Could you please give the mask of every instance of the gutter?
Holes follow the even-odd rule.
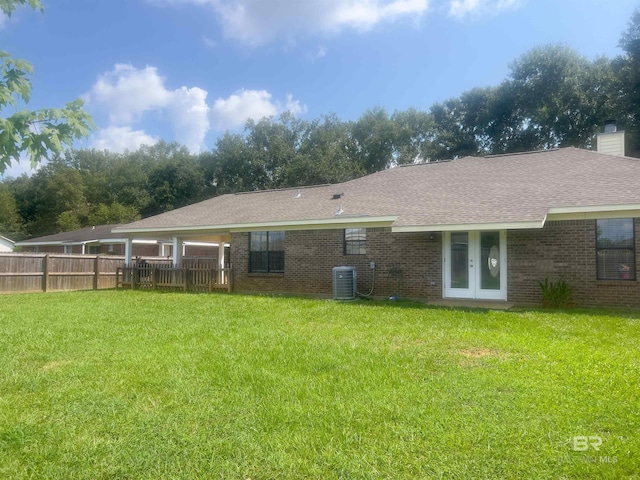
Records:
[[[176,234],[201,233],[223,234],[256,231],[297,230],[346,228],[352,225],[360,227],[389,226],[399,217],[395,216],[382,216],[378,217],[362,216],[345,216],[336,218],[324,219],[267,222],[259,222],[232,224],[216,225],[188,226],[154,227],[133,228],[124,226],[112,229],[112,233],[148,234],[152,233],[169,232]]]

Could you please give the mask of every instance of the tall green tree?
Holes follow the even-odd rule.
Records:
[[[203,199],[206,188],[205,179],[197,158],[189,153],[186,147],[175,144],[166,144],[162,142],[148,148],[152,152],[163,149],[162,158],[155,162],[149,174],[148,185],[148,190],[151,197],[151,201],[148,207],[141,212],[146,216],[159,213],[188,205]]]
[[[372,173],[387,168],[392,164],[394,143],[393,130],[393,124],[387,111],[381,107],[375,107],[365,112],[351,127],[351,134],[354,141],[354,150],[352,154],[358,161],[362,169],[367,173]]]
[[[110,204],[98,204],[92,209],[87,218],[89,225],[94,225],[121,224],[135,221],[141,218],[139,213],[135,207],[123,205],[117,202]]]
[[[616,112],[614,116],[627,133],[627,154],[633,156],[640,156],[640,7],[633,13],[626,30],[622,34],[618,45],[624,51],[624,55],[619,57],[614,60],[615,77],[620,95],[616,100]]]
[[[458,158],[463,156],[476,154],[479,150],[476,137],[465,122],[466,115],[465,110],[465,104],[458,98],[453,98],[441,103],[434,104],[430,109],[430,114],[432,115],[434,123],[434,136],[427,148],[427,158],[433,161]]]
[[[609,93],[606,85],[600,85],[596,77],[596,68],[603,65],[588,60],[570,48],[562,45],[550,45],[536,48],[523,55],[512,64],[509,82],[511,85],[519,115],[516,120],[521,123],[521,129],[530,134],[531,145],[522,145],[527,149],[534,149],[573,146],[580,147],[588,145],[592,136],[604,120],[603,116]]]
[[[428,112],[420,111],[414,108],[411,108],[405,111],[397,111],[391,116],[390,121],[393,129],[392,132],[392,163],[397,164],[404,164],[419,163],[431,160],[429,159],[428,147],[434,138],[435,124],[433,118]]]
[[[23,107],[30,101],[32,86],[29,76],[33,73],[33,66],[27,61],[13,58],[6,52],[0,50],[0,173],[4,172],[12,160],[19,161],[21,153],[25,153],[34,165],[45,159],[62,152],[64,145],[71,146],[74,140],[86,136],[95,126],[90,116],[82,109],[83,101],[79,99],[68,103],[65,108],[48,108],[31,111]],[[43,10],[41,0],[0,0],[0,11],[9,17],[18,5],[28,5],[37,10]]]
[[[22,239],[23,233],[23,227],[21,219],[18,213],[16,200],[8,184],[0,184],[0,235],[16,240]]]

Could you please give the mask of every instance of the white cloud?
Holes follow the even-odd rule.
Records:
[[[212,118],[217,129],[221,130],[232,129],[240,127],[249,119],[259,120],[264,117],[273,116],[288,110],[295,115],[306,113],[307,108],[297,100],[293,99],[292,95],[287,95],[287,101],[283,104],[272,101],[272,95],[265,90],[239,90],[225,99],[221,98],[217,99],[212,108]]]
[[[111,122],[117,124],[124,124],[138,121],[143,113],[147,111],[164,107],[169,103],[171,94],[164,86],[165,79],[159,75],[155,67],[148,66],[143,69],[137,69],[129,64],[116,64],[113,70],[100,76],[86,97],[88,103],[94,103],[107,105],[109,109],[109,117]]]
[[[214,10],[227,37],[251,45],[258,45],[266,43],[279,35],[314,34],[330,32],[334,33],[346,29],[354,29],[358,31],[367,31],[382,22],[392,22],[402,18],[414,19],[428,10],[430,0],[147,0],[156,4],[183,4],[210,5]]]
[[[496,14],[506,10],[518,8],[523,2],[523,0],[451,0],[449,3],[449,15],[459,18],[474,15]]]
[[[0,180],[11,177],[15,178],[19,177],[23,174],[30,176],[37,172],[42,166],[46,165],[47,161],[45,160],[34,167],[33,168],[30,161],[26,155],[21,155],[19,161],[12,160],[8,167],[0,176]]]
[[[318,49],[314,52],[309,52],[307,55],[307,59],[312,62],[316,62],[315,61],[320,59],[326,57],[327,53],[327,48],[323,45],[322,45],[318,47]]]
[[[205,35],[202,36],[202,41],[205,46],[209,48],[214,48],[218,45],[217,44],[214,40],[209,37]]]
[[[139,69],[127,64],[117,64],[112,71],[102,74],[85,97],[89,107],[101,109],[108,114],[110,125],[93,138],[92,147],[116,151],[135,150],[141,145],[157,143],[158,139],[147,134],[141,129],[134,129],[133,125],[143,122],[145,112],[160,111],[160,119],[167,119],[174,133],[174,140],[184,145],[193,153],[197,153],[203,148],[206,135],[211,128],[211,122],[219,130],[234,129],[243,126],[248,118],[258,120],[266,116],[273,116],[288,110],[295,115],[305,114],[308,108],[289,93],[283,102],[272,99],[272,95],[266,90],[239,90],[228,97],[217,99],[211,108],[207,103],[208,91],[198,87],[183,87],[173,90],[166,89],[165,80],[152,65]]]
[[[282,111],[290,111],[293,115],[297,116],[305,114],[307,111],[307,105],[301,104],[299,100],[294,100],[292,94],[287,94],[287,100],[284,106],[284,109],[279,109]]]
[[[210,127],[209,120],[208,107],[206,103],[207,91],[197,87],[188,88],[184,87],[171,91],[165,87],[165,78],[159,74],[157,68],[150,66],[140,69],[128,64],[117,64],[112,71],[100,75],[97,81],[85,98],[90,106],[94,105],[107,110],[111,127],[105,130],[117,137],[108,137],[109,141],[117,145],[122,144],[127,148],[141,139],[152,139],[139,130],[133,131],[130,126],[140,122],[145,112],[156,110],[169,112],[168,118],[175,135],[175,140],[185,145],[194,153],[199,152],[203,144],[206,134]],[[129,131],[115,128],[126,127]]]
[[[210,128],[209,117],[209,107],[206,103],[207,91],[197,87],[189,88],[183,87],[173,92],[171,103],[169,108],[170,110],[177,141],[186,146],[191,152],[198,153],[200,150],[207,132]]]
[[[110,126],[99,131],[90,141],[90,146],[99,150],[109,150],[113,152],[121,153],[126,150],[133,151],[137,150],[141,145],[152,145],[158,142],[158,138],[148,135],[142,130],[133,130],[128,126],[119,127],[117,126]]]

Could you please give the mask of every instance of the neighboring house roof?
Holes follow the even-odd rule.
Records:
[[[13,251],[13,250],[15,246],[15,242],[3,236],[0,236],[0,251]]]
[[[122,226],[115,228],[116,234],[138,234],[163,231],[188,232],[243,231],[274,228],[328,228],[343,225],[390,225],[394,231],[445,230],[493,228],[541,228],[548,219],[575,218],[624,212],[628,216],[640,216],[640,159],[608,155],[575,148],[565,148],[529,153],[481,157],[467,157],[449,161],[397,167],[339,184],[224,195]],[[344,194],[335,200],[334,194]]]
[[[110,224],[84,228],[83,229],[40,237],[18,242],[16,246],[63,245],[89,243],[121,243],[125,241],[122,236],[113,235],[111,232],[113,228],[119,226],[119,224]]]

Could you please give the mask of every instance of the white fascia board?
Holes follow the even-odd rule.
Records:
[[[24,241],[16,243],[16,246],[57,246],[72,245],[93,244],[97,243],[100,244],[112,244],[123,243],[127,240],[124,238],[120,238],[116,239],[96,239],[81,241],[75,241],[71,240],[67,241],[56,241],[40,242]]]
[[[108,238],[106,239],[98,239],[90,241],[91,243],[96,242],[94,243],[108,244],[112,244],[125,243],[127,239],[123,238]]]
[[[170,232],[177,234],[201,233],[203,232],[224,234],[242,232],[273,230],[312,230],[321,229],[344,228],[352,225],[360,227],[389,226],[396,220],[398,216],[391,216],[371,217],[367,216],[357,217],[346,216],[329,219],[303,220],[271,222],[260,222],[240,224],[213,225],[203,226],[187,226],[144,228],[132,228],[122,227],[111,230],[115,233],[145,234]]]
[[[59,241],[49,242],[38,242],[24,241],[20,241],[22,242],[18,242],[14,245],[19,246],[37,246],[58,245],[66,245],[70,243],[66,242]]]
[[[425,225],[400,226],[392,227],[392,232],[396,233],[413,232],[428,232],[451,231],[476,231],[499,230],[530,229],[540,229],[544,227],[544,219],[539,221],[515,222],[476,223],[464,224],[447,224]]]
[[[206,242],[188,241],[184,241],[183,244],[187,246],[193,246],[214,247],[218,247],[220,243],[210,242]]]
[[[619,218],[640,217],[640,204],[628,204],[624,205],[610,205],[588,206],[566,207],[552,207],[548,209],[547,221],[570,220],[604,219],[605,218]]]

